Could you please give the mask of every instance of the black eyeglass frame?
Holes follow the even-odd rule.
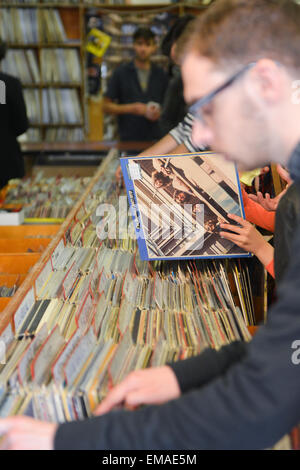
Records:
[[[224,83],[211,92],[201,98],[191,105],[188,110],[188,113],[192,114],[194,117],[203,122],[203,117],[199,114],[199,110],[209,103],[221,92],[230,86],[241,76],[246,72],[255,66],[257,62],[251,62],[244,67],[232,76]]]

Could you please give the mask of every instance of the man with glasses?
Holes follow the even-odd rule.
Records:
[[[111,392],[98,409],[101,416],[79,422],[56,425],[36,422],[27,418],[9,418],[0,422],[0,429],[4,436],[3,445],[8,448],[105,449],[249,449],[270,447],[300,421],[300,373],[297,361],[293,361],[295,344],[300,338],[300,229],[295,234],[293,251],[294,257],[278,289],[278,301],[269,311],[267,325],[262,326],[249,344],[234,343],[216,351],[206,351],[199,356],[171,365],[133,373]],[[300,76],[300,8],[291,0],[218,0],[194,23],[193,27],[182,41],[180,52],[185,98],[191,105],[191,112],[197,117],[193,131],[193,140],[206,145],[238,164],[241,170],[246,170],[265,165],[271,161],[287,165],[296,184],[300,181],[300,108],[292,96],[294,83]],[[134,406],[145,404],[150,405],[134,411],[119,410],[109,413],[112,408],[122,403]]]

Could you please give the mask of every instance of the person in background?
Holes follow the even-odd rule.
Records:
[[[182,80],[178,65],[175,65],[177,71],[169,84],[164,100],[162,114],[160,118],[160,124],[163,136],[156,142],[138,155],[141,156],[150,156],[170,154],[178,154],[190,152],[198,152],[206,150],[204,145],[195,145],[192,140],[192,128],[194,120],[193,116],[187,112],[183,95]],[[162,50],[164,54],[170,56],[175,63],[176,61],[175,55],[176,45],[193,17],[192,15],[185,15],[175,23],[166,36],[162,44]],[[116,179],[119,185],[123,184],[121,167],[119,166],[116,172]],[[172,101],[172,97],[175,93],[177,88],[179,99]],[[186,114],[181,115],[184,109]],[[171,119],[173,122],[173,127],[171,124]],[[174,102],[175,106],[176,110],[174,108]]]
[[[120,141],[155,141],[161,138],[161,132],[158,120],[159,120],[161,112],[161,106],[163,102],[168,82],[167,75],[164,70],[151,62],[151,57],[156,50],[155,37],[151,29],[145,28],[138,28],[135,32],[133,38],[133,44],[135,55],[134,60],[127,64],[123,64],[115,70],[108,84],[108,88],[104,98],[103,107],[103,112],[117,115],[118,119],[118,129]]]
[[[4,187],[11,178],[21,178],[25,175],[24,161],[17,137],[23,134],[28,129],[29,125],[21,83],[18,78],[9,75],[0,71],[0,83],[2,92],[4,92],[4,104],[0,104],[0,130],[1,152],[2,153],[1,160],[0,189]],[[5,43],[0,38],[0,65],[5,56],[7,48]]]
[[[170,59],[171,63],[171,76],[168,87],[162,107],[162,110],[160,118],[160,124],[162,132],[162,135],[166,135],[182,121],[186,115],[187,109],[183,94],[183,85],[181,75],[180,68],[176,63],[176,43],[182,33],[190,21],[194,19],[194,15],[187,14],[177,19],[172,26],[164,38],[161,45],[162,53]]]

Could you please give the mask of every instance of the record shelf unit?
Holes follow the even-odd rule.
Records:
[[[84,57],[84,16],[83,8],[80,3],[64,2],[14,2],[0,1],[0,14],[1,36],[8,44],[8,52],[2,66],[2,70],[17,76],[21,79],[31,127],[28,134],[28,141],[43,141],[47,140],[56,141],[60,135],[65,135],[65,141],[84,140],[86,121]]]
[[[218,348],[234,340],[248,341],[252,338],[246,325],[251,323],[242,304],[251,307],[251,290],[244,275],[248,260],[226,260],[198,262],[144,262],[140,260],[129,217],[127,227],[127,197],[116,187],[115,172],[119,162],[117,150],[111,150],[98,169],[90,183],[0,316],[0,345],[5,344],[5,359],[0,366],[0,416],[19,414],[31,415],[41,419],[61,422],[88,416],[105,395],[109,387],[119,382],[130,370],[164,364],[169,361],[187,358],[200,352],[206,347]],[[236,293],[241,282],[243,292]]]

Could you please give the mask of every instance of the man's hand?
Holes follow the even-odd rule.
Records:
[[[144,103],[138,102],[131,104],[131,113],[137,115],[142,116],[146,116],[147,110],[147,105]]]
[[[147,109],[146,118],[150,120],[151,121],[155,121],[159,119],[161,114],[161,111],[159,106],[155,105],[149,105],[148,103]]]
[[[151,121],[155,121],[159,119],[161,114],[161,108],[159,104],[154,102],[149,102],[147,105],[147,109],[146,118],[150,120]]]
[[[158,111],[157,109],[155,110],[146,116],[148,120],[155,122],[153,121],[157,121],[160,117],[161,113],[159,109]]]
[[[94,414],[99,415],[105,414],[117,406],[123,404],[129,408],[134,408],[142,404],[160,404],[179,397],[181,392],[175,375],[171,368],[166,365],[161,367],[151,368],[132,372],[118,385],[111,390],[107,396],[96,409]]]
[[[53,450],[55,433],[57,428],[57,424],[38,421],[28,417],[22,416],[15,416],[0,420],[0,434],[1,438],[0,443],[0,450]]]

